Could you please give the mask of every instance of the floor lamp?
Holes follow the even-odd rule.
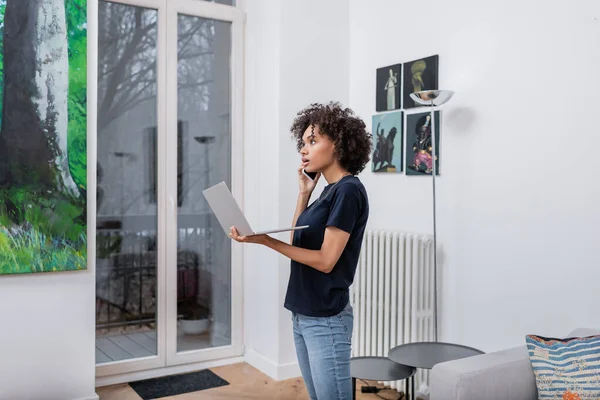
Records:
[[[454,93],[453,91],[445,90],[427,90],[409,94],[410,96],[417,104],[425,106],[431,105],[431,119],[432,159],[433,170],[432,173],[433,197],[433,247],[434,269],[434,309],[433,313],[435,341],[438,342],[438,311],[437,288],[437,240],[436,217],[436,192],[435,179],[437,171],[436,162],[436,157],[437,153],[436,148],[435,121],[434,106],[440,106],[450,100]]]

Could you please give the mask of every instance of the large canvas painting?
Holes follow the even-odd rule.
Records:
[[[404,64],[403,100],[405,109],[419,107],[421,106],[409,97],[411,93],[427,90],[434,90],[439,89],[439,55],[434,55],[429,57],[424,58],[408,62]]]
[[[374,140],[374,150],[372,158],[372,172],[401,172],[403,167],[402,157],[403,155],[403,111],[391,112],[372,116],[372,124]]]
[[[427,175],[431,176],[433,172],[433,163],[434,161],[433,152],[431,112],[420,113],[407,115],[406,130],[407,143],[406,146],[406,175]],[[436,155],[435,159],[436,169],[436,176],[440,174],[440,132],[441,120],[439,111],[434,111],[435,123]]]
[[[86,0],[0,0],[0,275],[77,270],[85,269],[87,264],[86,143],[86,85],[87,29]]]

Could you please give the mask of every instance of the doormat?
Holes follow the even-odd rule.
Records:
[[[229,383],[209,370],[203,370],[201,371],[138,381],[129,383],[130,387],[144,400],[148,400],[188,393],[223,386],[229,385]]]

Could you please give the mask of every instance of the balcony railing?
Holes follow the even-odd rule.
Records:
[[[109,219],[98,220],[97,239],[96,280],[96,327],[99,334],[122,333],[155,328],[156,317],[157,269],[157,231],[150,225],[155,222],[155,217],[127,217],[117,221]],[[202,215],[181,216],[178,232],[177,273],[177,296],[179,302],[187,300],[209,302],[213,269],[210,252],[212,229],[198,228],[206,224]],[[122,228],[133,225],[135,229]]]

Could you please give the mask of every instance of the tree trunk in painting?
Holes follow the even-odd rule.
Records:
[[[51,140],[55,139],[58,147],[55,162],[62,181],[61,190],[68,189],[72,194],[78,195],[77,186],[70,175],[67,148],[68,106],[67,100],[69,85],[69,79],[68,48],[64,0],[38,0],[36,52],[36,83],[39,94],[36,102],[42,123],[47,137]]]
[[[35,101],[39,94],[36,82],[36,41],[37,33],[36,26],[38,14],[38,0],[8,0],[6,4],[4,23],[4,80],[2,120],[3,121],[0,133],[0,187],[8,187],[17,188],[37,193],[47,193],[55,189],[56,176],[54,163],[58,153],[56,138],[45,134]]]
[[[85,198],[86,182],[86,95],[86,25],[85,0],[0,0],[0,18],[3,10],[2,57],[3,84],[2,97],[2,123],[0,127],[0,275],[85,269],[87,264],[86,207]],[[71,167],[67,157],[70,147],[75,150],[71,152]]]

